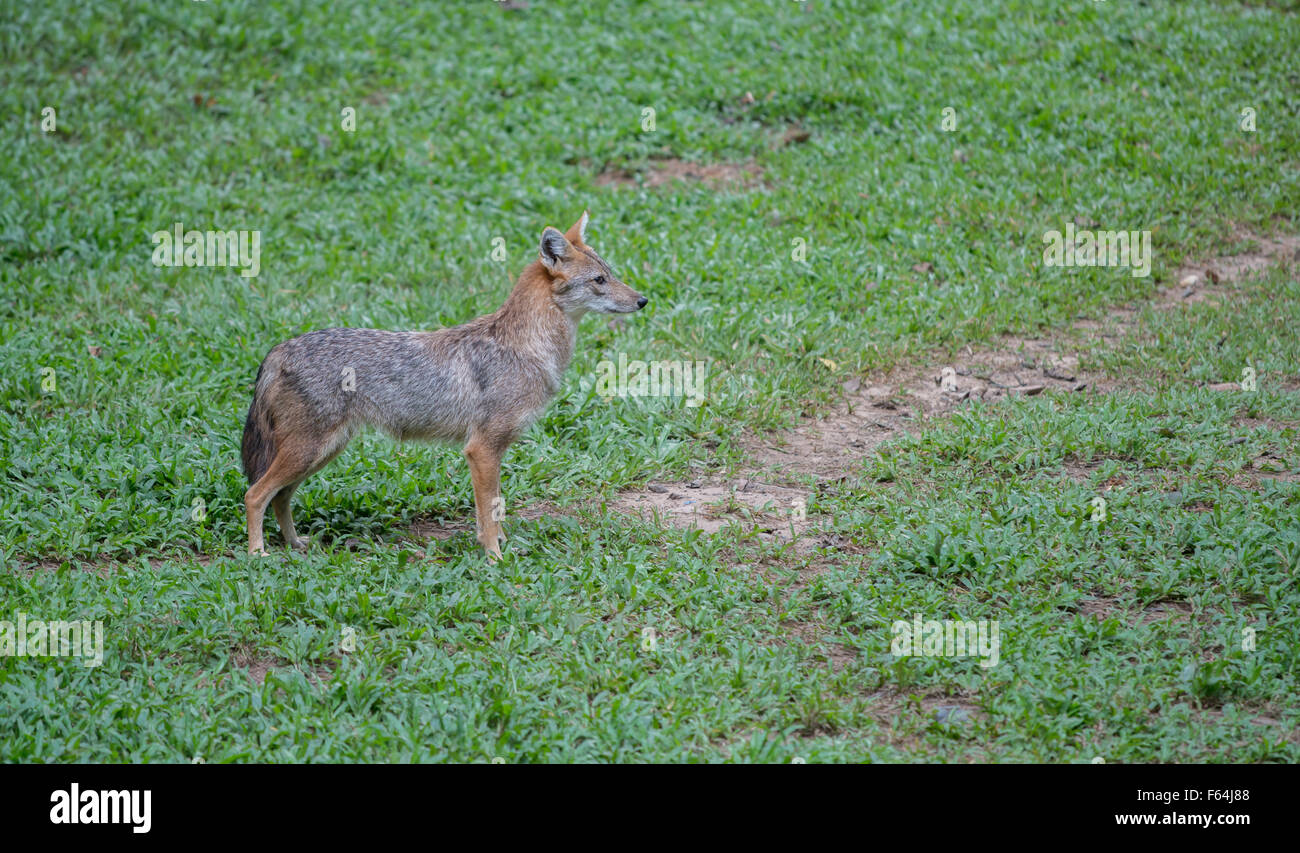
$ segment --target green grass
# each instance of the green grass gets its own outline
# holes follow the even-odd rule
[[[1300,23],[1287,4],[628,2],[497,4],[124,3],[98,10],[0,1],[0,362],[0,618],[103,619],[105,663],[0,656],[0,761],[370,760],[543,761],[1090,761],[1297,761],[1298,452],[1300,284],[1276,270],[1224,306],[1142,314],[1139,330],[1116,346],[1091,346],[1086,364],[1120,379],[1118,392],[978,405],[891,444],[810,503],[811,517],[848,544],[804,556],[733,528],[711,537],[606,513],[601,499],[644,481],[744,466],[738,439],[827,406],[847,378],[935,359],[1006,333],[1039,333],[1147,296],[1185,260],[1239,248],[1233,230],[1294,232],[1300,197],[1300,119],[1291,100]],[[245,557],[238,443],[258,361],[275,342],[326,325],[435,329],[496,309],[548,223],[565,228],[587,207],[591,241],[652,304],[621,326],[588,317],[561,396],[506,459],[508,512],[543,503],[560,508],[537,522],[508,517],[506,560],[487,564],[469,532],[427,543],[408,540],[415,519],[465,526],[473,514],[468,475],[458,450],[363,438],[298,492],[298,527],[320,543],[304,556],[281,552],[254,562]],[[1156,273],[1043,266],[1043,233],[1076,219],[1103,229],[1152,230]],[[891,658],[890,624],[920,611],[926,617],[999,620],[1002,662],[986,670],[971,658]],[[261,274],[152,266],[150,234],[180,221],[188,228],[262,231]],[[588,391],[601,358],[705,361],[708,401],[603,399]],[[645,173],[666,158],[761,166],[753,186],[599,186],[604,169]],[[1258,392],[1208,392],[1203,384],[1238,380],[1245,365],[1259,370]],[[971,711],[965,722],[937,723],[932,709],[946,702]],[[242,671],[250,659],[272,667],[261,685]],[[1106,495],[1108,520],[1089,521],[1095,496]],[[41,132],[42,108],[57,109],[57,131]],[[338,651],[343,629],[356,630],[356,652]],[[355,133],[339,127],[345,106],[358,110]],[[805,143],[781,144],[795,124],[811,133]],[[1238,127],[1244,107],[1256,110],[1256,133]],[[1242,628],[1254,626],[1257,650],[1241,650]],[[493,238],[505,238],[508,261],[492,261]],[[656,131],[641,132],[645,106],[656,109]]]

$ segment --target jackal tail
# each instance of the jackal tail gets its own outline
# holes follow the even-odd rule
[[[256,483],[266,471],[275,455],[275,447],[273,431],[274,423],[267,401],[266,386],[270,384],[265,361],[259,368],[255,385],[254,397],[247,416],[242,439],[242,457],[244,472],[251,484]]]

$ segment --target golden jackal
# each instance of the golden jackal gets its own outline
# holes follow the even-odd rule
[[[478,540],[489,555],[499,558],[501,533],[500,464],[504,453],[553,398],[574,352],[577,321],[587,312],[630,313],[644,307],[648,300],[616,278],[608,264],[585,243],[587,212],[564,234],[549,226],[541,234],[539,257],[525,268],[501,309],[457,327],[426,332],[336,328],[311,332],[275,346],[260,365],[242,440],[243,467],[251,485],[245,496],[249,553],[264,553],[263,518],[268,501],[289,547],[306,548],[307,540],[295,533],[290,498],[300,483],[334,459],[363,425],[375,425],[396,438],[463,442],[474,488]]]

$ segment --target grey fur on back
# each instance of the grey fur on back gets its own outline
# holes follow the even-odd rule
[[[332,433],[344,428],[349,439],[361,425],[374,425],[396,438],[464,442],[473,430],[490,423],[506,427],[511,439],[525,428],[555,392],[568,357],[561,363],[517,351],[491,334],[490,316],[461,326],[429,332],[338,328],[310,332],[274,347],[264,361],[258,396],[265,388],[271,408],[278,411],[303,403],[318,432]],[[276,399],[287,394],[297,400]]]

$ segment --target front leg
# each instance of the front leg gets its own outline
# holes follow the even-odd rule
[[[504,517],[504,504],[500,492],[500,467],[504,448],[475,433],[466,446],[464,452],[469,464],[475,499],[477,538],[487,554],[494,559],[502,556],[499,543],[502,536],[500,522]]]

